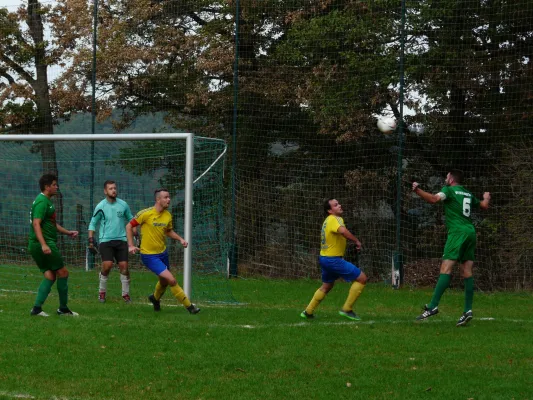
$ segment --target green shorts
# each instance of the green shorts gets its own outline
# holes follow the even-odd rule
[[[476,235],[475,231],[457,232],[449,233],[447,239],[442,258],[444,260],[455,260],[460,262],[471,261],[475,261],[476,239]]]
[[[51,250],[51,254],[45,254],[43,253],[41,244],[37,242],[38,243],[30,243],[28,247],[29,252],[35,261],[39,269],[43,273],[49,270],[55,271],[63,268],[64,264],[62,257],[55,243],[53,244],[48,244]]]

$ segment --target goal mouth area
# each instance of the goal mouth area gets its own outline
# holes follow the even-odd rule
[[[156,134],[35,135],[0,135],[0,177],[10,188],[0,210],[6,223],[0,228],[0,275],[15,281],[23,279],[12,275],[3,265],[33,265],[33,261],[26,250],[29,231],[28,215],[32,203],[40,191],[38,181],[43,172],[57,173],[60,190],[52,199],[56,207],[58,223],[67,229],[79,231],[79,236],[73,240],[63,235],[58,235],[58,244],[67,268],[74,270],[99,270],[101,259],[87,254],[86,247],[88,226],[95,206],[104,199],[103,185],[106,180],[116,181],[119,198],[127,202],[133,214],[154,205],[154,190],[165,187],[170,193],[174,230],[191,244],[185,249],[178,243],[168,240],[167,245],[172,267],[183,273],[183,279],[178,278],[188,296],[196,300],[197,291],[207,302],[210,297],[208,290],[200,287],[214,284],[202,283],[204,275],[215,277],[216,291],[224,292],[224,301],[234,301],[227,279],[227,245],[224,213],[224,163],[227,147],[223,140],[200,137],[190,133],[162,133]],[[144,269],[137,257],[129,256],[134,274]],[[6,279],[0,278],[0,288],[12,289]]]

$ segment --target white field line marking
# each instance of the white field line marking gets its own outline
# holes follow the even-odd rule
[[[14,398],[30,399],[34,399],[35,397],[31,395],[27,394],[17,393],[13,393],[2,391],[0,391],[0,395],[3,396]]]
[[[23,293],[29,293],[34,294],[38,292],[34,291],[30,291],[14,290],[4,289],[0,289],[0,291],[5,292]],[[4,294],[3,296],[5,296]]]
[[[255,324],[225,324],[213,323],[201,320],[202,314],[191,317],[191,322],[198,323],[206,322],[205,328],[251,329],[293,328],[308,328],[326,326],[347,326],[356,327],[360,325],[385,325],[404,324],[408,325],[431,324],[455,324],[457,319],[447,318],[419,321],[412,319],[405,319],[403,320],[391,319],[360,321],[305,321],[289,323]],[[89,316],[81,314],[78,320],[90,320],[111,321],[123,323],[128,322],[139,322],[138,318],[121,318],[102,316]],[[488,322],[527,323],[532,323],[533,320],[510,319],[504,318],[484,317],[482,318],[474,318],[473,321]],[[171,318],[172,313],[169,320],[158,320],[159,325],[170,324],[174,325],[179,322]],[[195,327],[201,327],[199,324]]]
[[[220,302],[212,301],[207,301],[201,304],[208,304],[210,308],[221,307],[227,307],[229,306],[234,307],[238,307],[247,306],[249,303],[235,302],[228,302],[218,301]],[[36,294],[38,292],[34,291],[11,290],[9,289],[0,289],[0,292],[24,293]],[[147,303],[143,301],[142,302],[133,300],[131,304],[141,305],[148,305],[152,306],[152,303]],[[166,307],[183,307],[178,304],[171,304],[161,303]],[[7,294],[0,294],[0,297],[7,297]]]

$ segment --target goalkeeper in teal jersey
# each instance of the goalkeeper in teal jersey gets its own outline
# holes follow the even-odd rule
[[[57,247],[57,231],[73,238],[77,237],[79,231],[70,231],[59,225],[56,221],[56,211],[51,199],[58,191],[57,176],[50,174],[45,174],[40,178],[39,183],[41,192],[32,204],[30,215],[31,230],[30,230],[28,250],[43,275],[43,279],[38,289],[36,300],[34,306],[31,311],[31,315],[46,317],[50,316],[42,310],[42,306],[46,300],[53,285],[57,281],[57,289],[59,296],[59,308],[56,314],[67,316],[78,316],[78,314],[70,310],[67,305],[68,299],[68,271],[64,266],[62,257]]]
[[[133,218],[131,210],[126,202],[117,197],[117,186],[115,181],[108,180],[104,182],[104,193],[106,197],[96,206],[88,228],[89,251],[94,254],[97,254],[96,247],[97,245],[94,239],[94,232],[99,223],[98,247],[102,260],[102,267],[99,277],[99,301],[103,303],[106,301],[107,283],[109,274],[116,260],[120,273],[120,278],[122,286],[122,297],[126,303],[131,303],[130,293],[130,276],[128,268],[128,249],[125,225]]]
[[[482,202],[461,185],[463,178],[462,171],[453,169],[447,175],[445,185],[438,194],[432,194],[422,190],[417,182],[413,182],[412,189],[417,195],[430,204],[442,202],[444,209],[448,235],[443,255],[439,278],[430,303],[424,307],[424,312],[415,319],[422,320],[438,313],[438,307],[440,299],[450,282],[452,269],[455,264],[459,263],[461,274],[464,281],[465,291],[465,300],[464,311],[456,326],[464,326],[473,318],[472,309],[474,289],[472,270],[475,259],[476,239],[476,232],[471,220],[471,212],[473,208],[488,209],[491,197],[489,192],[484,192]]]

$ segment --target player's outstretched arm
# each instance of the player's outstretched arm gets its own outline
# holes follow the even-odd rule
[[[172,239],[179,241],[184,248],[185,248],[188,246],[188,242],[186,241],[179,235],[175,232],[176,231],[171,230],[165,233],[167,237],[169,237]]]
[[[432,194],[425,191],[420,188],[418,183],[417,182],[413,182],[412,184],[412,188],[413,192],[414,192],[425,201],[431,204],[434,204],[442,200],[440,196],[436,194]]]
[[[348,240],[352,241],[355,245],[357,250],[360,250],[362,246],[360,241],[346,228],[346,227],[342,226],[336,231],[341,234]]]
[[[77,231],[71,231],[64,228],[60,225],[57,223],[56,222],[56,227],[57,231],[63,234],[67,235],[72,238],[73,238],[77,237],[79,232]]]

